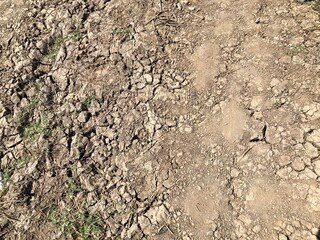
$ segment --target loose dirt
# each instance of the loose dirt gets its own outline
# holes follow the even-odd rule
[[[91,1],[34,0],[30,1],[0,1],[0,59],[0,239],[168,239],[199,240],[211,239],[320,240],[320,34],[319,1],[272,0],[234,1],[174,0],[133,1],[95,0]]]

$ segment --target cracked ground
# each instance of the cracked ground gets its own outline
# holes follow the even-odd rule
[[[299,0],[138,0],[134,1],[124,0],[9,0],[0,3],[0,239],[33,239],[93,239],[220,240],[320,240],[320,2]]]

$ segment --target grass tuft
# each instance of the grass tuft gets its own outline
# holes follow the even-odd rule
[[[52,134],[52,130],[51,130],[47,119],[42,120],[44,121],[38,122],[32,122],[25,127],[23,132],[23,136],[26,140],[30,142],[34,142],[39,139],[42,134],[45,139],[48,139]]]
[[[56,225],[63,234],[67,237],[74,239],[91,239],[96,240],[100,239],[101,234],[102,230],[102,221],[100,215],[94,213],[90,213],[85,211],[78,213],[73,209],[68,209],[62,210],[54,209],[49,212],[49,221]]]
[[[68,190],[67,195],[70,197],[74,197],[77,193],[81,192],[81,189],[73,178],[69,177],[71,178],[68,178]]]
[[[92,102],[96,101],[97,99],[97,97],[93,95],[89,96],[88,96],[84,99],[83,104],[86,108],[89,108]]]
[[[65,41],[62,37],[58,37],[54,39],[53,44],[50,45],[48,51],[47,55],[51,60],[55,60],[59,51],[61,47],[64,43]]]

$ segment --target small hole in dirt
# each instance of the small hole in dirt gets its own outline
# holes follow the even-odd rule
[[[91,170],[94,175],[98,174],[97,168],[92,162],[91,166],[90,164]]]
[[[72,177],[72,172],[70,168],[68,168],[67,171],[67,175],[69,178]]]
[[[56,177],[56,172],[54,170],[51,175],[51,177]]]
[[[136,135],[135,134],[132,138],[132,141],[137,140],[139,140],[139,137]]]
[[[24,187],[23,190],[23,194],[27,195],[31,195],[33,184],[30,180]]]
[[[87,219],[89,217],[89,213],[90,212],[86,211],[85,210],[84,215]]]

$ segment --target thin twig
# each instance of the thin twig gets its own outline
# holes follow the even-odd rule
[[[174,235],[173,231],[171,229],[168,225],[165,225],[166,227],[172,235]]]
[[[240,157],[241,158],[237,159],[237,163],[238,162],[243,159],[246,154],[255,146],[255,144],[253,145],[246,150]]]
[[[15,218],[8,216],[6,213],[2,212],[2,214],[3,214],[5,218],[8,218],[6,219],[14,222],[18,222],[19,220]]]

